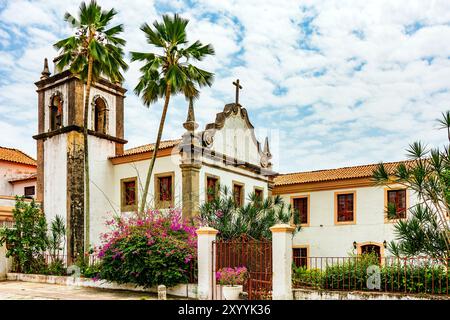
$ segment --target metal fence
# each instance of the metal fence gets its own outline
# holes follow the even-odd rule
[[[213,278],[213,299],[223,299],[221,287],[216,284],[216,272],[224,268],[247,267],[248,274],[243,284],[243,290],[248,293],[248,300],[260,299],[271,299],[272,289],[272,245],[271,241],[261,241],[242,238],[242,239],[229,240],[225,241],[221,240],[213,242],[212,252],[215,259],[215,264],[212,271]]]
[[[427,257],[401,258],[393,257],[367,257],[363,256],[353,257],[315,257],[293,256],[293,288],[309,288],[351,291],[355,290],[366,291],[399,292],[411,294],[449,294],[449,278],[448,271],[449,259],[438,259]]]

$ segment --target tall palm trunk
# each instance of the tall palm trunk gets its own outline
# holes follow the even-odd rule
[[[90,189],[89,166],[89,159],[88,136],[88,124],[90,91],[91,89],[92,76],[93,60],[92,56],[89,56],[88,63],[88,73],[86,87],[86,92],[84,104],[84,126],[83,130],[84,146],[84,160],[85,182],[85,217],[84,215],[85,222],[83,227],[85,231],[84,248],[83,248],[86,253],[89,249],[89,245],[90,209]]]
[[[155,162],[161,139],[164,126],[170,98],[171,92],[171,85],[167,84],[165,95],[165,101],[160,121],[158,133],[151,161],[148,170],[143,194],[140,208],[139,213],[143,214],[146,206],[147,195],[152,174]]]

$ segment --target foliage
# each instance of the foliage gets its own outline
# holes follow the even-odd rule
[[[212,201],[203,203],[200,207],[199,219],[201,224],[216,228],[219,232],[218,237],[223,240],[235,239],[244,236],[258,240],[265,239],[271,239],[272,234],[269,228],[278,223],[289,223],[293,222],[296,226],[296,230],[300,231],[300,225],[298,219],[298,215],[294,215],[290,205],[286,205],[280,196],[268,197],[263,200],[259,199],[254,192],[249,194],[249,202],[245,205],[241,207],[237,206],[231,193],[227,187],[223,186],[218,194]]]
[[[233,268],[229,267],[220,269],[216,273],[216,278],[217,282],[221,285],[231,285],[233,286],[238,285],[242,285],[248,275],[248,271],[246,267],[242,266],[243,267],[237,267]]]
[[[96,279],[99,277],[100,271],[102,267],[102,263],[101,261],[97,261],[92,263],[90,263],[89,258],[90,258],[89,254],[93,252],[91,250],[91,252],[78,256],[75,262],[75,265],[79,268],[80,272],[81,275],[87,278],[92,278]]]
[[[167,214],[156,211],[148,211],[145,216],[124,218],[120,217],[107,222],[112,228],[111,232],[102,235],[104,242],[97,256],[101,259],[101,267],[98,274],[99,278],[120,283],[133,283],[140,286],[148,287],[163,284],[169,287],[181,283],[188,283],[189,264],[196,256],[196,240],[195,227],[182,221],[180,210],[171,209]]]
[[[62,255],[64,255],[66,228],[63,220],[61,216],[56,215],[54,219],[51,223],[50,229],[50,233],[48,237],[48,250],[50,254],[53,261],[56,261],[60,256],[61,251],[63,252]]]
[[[0,229],[0,245],[6,243],[8,249],[6,255],[8,257],[12,257],[17,271],[27,273],[32,273],[41,268],[42,254],[46,250],[48,245],[47,232],[47,223],[44,215],[34,200],[30,202],[25,202],[23,197],[16,197],[15,207],[13,210],[13,218],[16,225],[12,228],[4,228]]]
[[[418,203],[408,209],[410,214],[407,219],[397,221],[395,227],[396,241],[391,241],[388,248],[394,255],[407,257],[425,255],[437,258],[449,258],[449,239],[450,231],[448,219],[450,212],[450,111],[446,111],[438,121],[441,129],[447,130],[449,144],[442,149],[436,148],[429,149],[420,141],[412,143],[407,150],[409,161],[399,164],[391,173],[382,162],[373,173],[373,181],[379,185],[399,184],[413,191],[418,196]],[[389,216],[395,216],[396,206],[391,204],[386,209]]]
[[[124,54],[123,49],[125,45],[126,41],[117,36],[123,31],[123,24],[109,27],[110,22],[117,13],[116,9],[104,10],[94,1],[91,1],[87,6],[85,2],[81,2],[78,19],[66,11],[64,19],[73,28],[77,29],[75,34],[54,44],[55,49],[62,51],[56,66],[60,71],[69,66],[69,69],[72,73],[80,75],[81,79],[87,80],[89,71],[89,59],[92,59],[92,79],[96,80],[102,75],[107,77],[113,82],[123,82],[123,76],[120,69],[127,70],[128,67],[123,58]]]
[[[181,18],[178,14],[172,16],[163,15],[163,22],[154,21],[153,27],[145,23],[140,28],[145,34],[148,43],[154,47],[157,52],[131,52],[131,61],[143,61],[144,65],[140,68],[141,74],[139,81],[134,91],[142,100],[146,106],[156,102],[160,97],[165,99],[154,150],[158,150],[162,134],[170,98],[172,94],[182,93],[190,102],[199,96],[199,90],[195,87],[211,86],[214,77],[213,73],[201,69],[193,65],[190,61],[199,61],[209,55],[214,55],[214,49],[210,44],[204,45],[198,40],[188,45],[186,30],[189,20]],[[144,212],[151,177],[156,157],[156,152],[154,152],[150,163],[144,188],[139,213]]]
[[[448,272],[444,264],[431,260],[406,260],[399,258],[390,260],[386,259],[384,264],[380,265],[378,258],[375,254],[369,253],[361,256],[349,258],[339,262],[329,260],[328,263],[323,265],[323,269],[308,269],[304,267],[297,267],[293,266],[293,283],[294,287],[313,287],[318,289],[341,290],[371,290],[367,288],[367,280],[370,275],[367,271],[367,268],[372,265],[378,266],[380,271],[380,291],[414,293],[443,294],[447,293],[447,282]]]

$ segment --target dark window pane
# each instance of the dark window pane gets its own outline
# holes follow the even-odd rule
[[[166,177],[159,177],[159,189],[160,187],[159,194],[159,200],[162,201],[172,201],[172,176],[168,176]]]
[[[353,196],[353,194],[341,194],[337,196],[337,202],[338,206],[337,219],[338,222],[342,222],[353,221],[354,209],[353,211],[354,206],[353,201],[354,201]]]
[[[27,196],[34,196],[35,194],[35,188],[34,186],[30,186],[28,187],[24,187],[24,195]]]
[[[308,222],[308,198],[304,197],[305,198],[295,198],[293,202],[294,210],[295,214],[299,214],[299,219],[301,224],[307,224]]]

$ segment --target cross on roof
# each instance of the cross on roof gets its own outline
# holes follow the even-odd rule
[[[243,88],[242,87],[239,83],[239,79],[238,79],[232,83],[234,84],[232,85],[236,86],[236,91],[235,104],[238,105],[239,103],[239,90]]]

